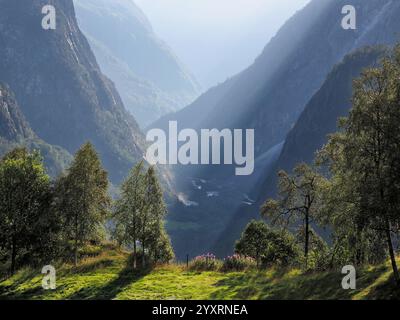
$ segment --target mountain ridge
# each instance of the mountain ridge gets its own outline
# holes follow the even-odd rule
[[[49,144],[58,145],[73,153],[86,141],[91,141],[96,147],[113,182],[118,182],[124,177],[135,161],[142,158],[144,146],[144,138],[135,120],[126,110],[112,82],[102,74],[96,60],[86,39],[78,27],[72,0],[54,0],[50,2],[56,9],[57,25],[56,30],[44,30],[40,24],[44,16],[41,12],[43,6],[48,5],[49,1],[39,0],[28,2],[21,0],[11,1],[1,0],[0,18],[2,22],[0,26],[0,44],[3,49],[0,52],[0,81],[7,83],[15,94],[22,111],[31,127],[38,136]]]
[[[356,9],[358,22],[356,30],[344,30],[341,25],[343,6],[349,4],[343,0],[316,0],[310,2],[304,9],[296,13],[278,32],[251,66],[220,87],[213,88],[212,96],[216,97],[211,106],[201,103],[211,92],[205,93],[191,105],[175,114],[165,117],[151,126],[165,128],[167,121],[178,120],[178,128],[209,129],[255,129],[255,157],[259,158],[273,148],[282,143],[299,118],[308,102],[321,87],[334,66],[342,61],[347,54],[361,47],[369,45],[393,45],[398,39],[397,31],[400,27],[400,21],[396,18],[400,10],[400,2],[371,0],[366,1],[356,0],[352,3]],[[182,178],[181,190],[186,190],[186,198],[200,204],[198,191],[189,189],[190,182],[187,177],[205,180],[219,180],[214,184],[225,187],[228,180],[234,191],[246,194],[252,198],[257,197],[251,187],[250,180],[269,180],[269,175],[262,161],[255,168],[254,176],[247,179],[235,177],[233,166],[176,166],[175,171],[177,176]],[[232,203],[236,199],[226,198],[227,205],[218,205],[211,200],[199,208],[177,206],[172,208],[175,220],[188,222],[202,220],[193,216],[201,213],[208,220],[203,223],[215,226],[222,219],[229,234],[230,219],[235,220],[243,208],[240,198],[236,201],[238,208],[231,208]],[[199,229],[199,251],[207,251],[215,245],[210,243],[212,237],[205,227]],[[246,221],[258,215],[257,204],[247,207],[243,216]],[[175,242],[182,244],[185,231],[181,231]],[[199,119],[195,116],[190,118],[190,113],[195,114],[206,113]],[[226,232],[222,231],[221,237],[217,238],[216,242],[224,242],[223,236]],[[184,246],[181,254],[190,249]],[[193,230],[187,231],[193,237]],[[231,238],[228,246],[232,246]],[[225,210],[231,212],[222,214]]]
[[[79,25],[86,36],[103,72],[114,81],[127,109],[134,115],[143,128],[153,121],[169,112],[175,111],[184,107],[196,98],[200,89],[196,80],[179,60],[168,45],[155,34],[150,22],[141,10],[133,1],[125,0],[112,1],[108,0],[74,0]]]

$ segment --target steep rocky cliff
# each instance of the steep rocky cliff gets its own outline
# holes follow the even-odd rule
[[[72,0],[36,0],[32,1],[18,0],[0,0],[0,81],[7,83],[15,94],[22,111],[31,127],[38,136],[49,144],[58,145],[73,153],[86,141],[91,141],[99,152],[105,166],[108,170],[113,181],[118,182],[127,172],[134,162],[142,157],[144,141],[135,119],[126,111],[119,95],[111,81],[102,74],[88,43],[78,27]],[[42,8],[46,5],[53,5],[56,10],[56,30],[45,30],[42,26]]]
[[[73,157],[68,152],[60,147],[47,144],[42,140],[38,138],[29,125],[19,107],[14,95],[8,86],[0,83],[0,157],[9,151],[16,147],[26,147],[31,150],[39,150],[44,159],[44,161],[49,174],[55,176],[65,169]]]

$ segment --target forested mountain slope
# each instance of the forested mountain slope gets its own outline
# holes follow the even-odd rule
[[[99,152],[105,166],[114,182],[120,182],[135,161],[142,158],[144,142],[143,137],[135,120],[125,109],[120,97],[113,84],[102,74],[89,45],[78,26],[72,0],[55,0],[51,2],[56,10],[57,25],[55,30],[46,30],[42,28],[42,8],[49,3],[43,0],[28,1],[20,0],[11,1],[0,0],[0,81],[7,83],[15,94],[22,111],[31,127],[38,136],[48,143],[61,146],[72,154],[86,141],[91,141]]]
[[[270,173],[275,176],[275,172],[281,169],[290,171],[300,162],[312,163],[315,157],[315,152],[321,149],[323,145],[327,142],[328,135],[339,130],[338,125],[338,118],[348,116],[351,105],[353,80],[359,77],[363,69],[370,67],[374,67],[379,65],[380,59],[383,55],[385,49],[378,47],[368,47],[359,50],[345,57],[341,63],[334,67],[319,91],[312,98],[299,118],[296,124],[287,136],[282,152],[275,166],[275,171]],[[269,186],[273,186],[272,180],[275,180],[271,177],[266,180]],[[261,188],[264,191],[269,188],[266,186]]]
[[[13,93],[12,93],[7,85],[0,84],[0,157],[4,155],[7,152],[18,146],[24,146],[30,149],[35,149],[40,151],[44,159],[48,171],[50,175],[54,176],[60,173],[69,163],[72,157],[68,152],[60,147],[50,145],[39,139],[30,127],[21,111]]]

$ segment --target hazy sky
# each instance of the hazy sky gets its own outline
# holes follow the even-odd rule
[[[143,10],[151,22],[157,34],[167,42],[183,63],[187,65],[205,89],[214,84],[221,82],[250,65],[259,54],[270,39],[284,22],[298,10],[305,6],[310,0],[133,0]]]

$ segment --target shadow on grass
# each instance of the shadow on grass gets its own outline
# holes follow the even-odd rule
[[[216,285],[219,289],[212,294],[212,299],[222,299],[227,296],[235,299],[287,300],[348,300],[353,298],[354,296],[375,283],[384,273],[388,271],[387,267],[383,266],[369,270],[361,269],[357,278],[357,290],[344,290],[341,284],[344,276],[339,271],[284,276],[285,272],[275,272],[267,274],[264,272],[258,272],[239,274],[231,274],[225,279],[219,281]],[[362,298],[371,299],[380,299],[399,298],[399,292],[394,289],[393,279],[389,279],[380,285],[375,286]]]
[[[15,293],[9,291],[9,292],[4,295],[0,295],[0,300],[30,300],[33,298],[31,297],[40,296],[43,294],[43,288],[40,286],[36,286],[38,287],[31,288],[17,294],[13,294]]]
[[[388,279],[388,280],[383,282],[383,283],[377,285],[370,290],[365,297],[365,299],[372,300],[400,300],[400,288],[395,282],[393,274],[391,274]]]
[[[122,292],[127,287],[133,283],[139,280],[151,272],[151,268],[140,270],[135,270],[129,266],[130,267],[126,266],[118,275],[115,279],[107,283],[103,286],[89,286],[81,289],[75,292],[66,298],[68,300],[111,300],[116,298],[118,294]]]
[[[0,299],[3,300],[11,299],[15,299],[15,295],[14,293],[18,288],[19,286],[28,281],[32,279],[36,274],[37,276],[37,272],[33,270],[26,269],[26,270],[21,271],[17,274],[0,282]],[[8,285],[3,284],[10,281],[11,280],[12,280],[12,284]],[[25,299],[25,293],[24,296],[18,297],[18,299]]]

